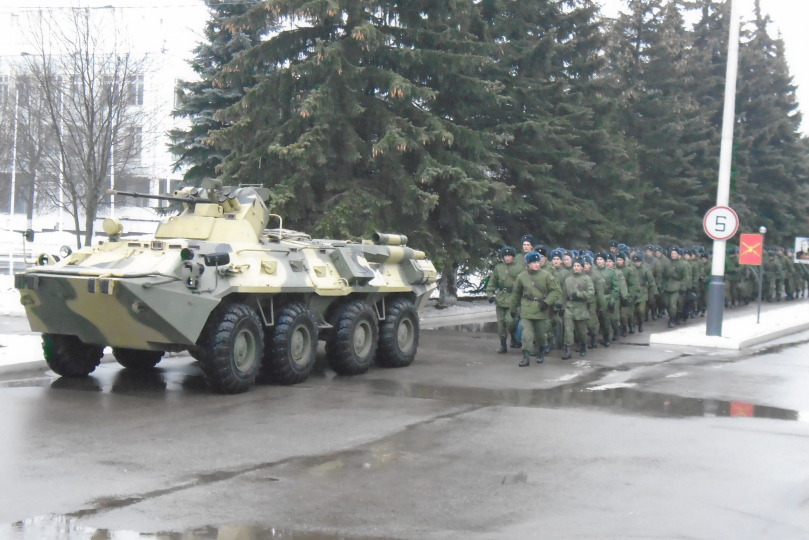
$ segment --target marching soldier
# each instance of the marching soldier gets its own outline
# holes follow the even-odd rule
[[[668,328],[673,328],[675,324],[679,324],[680,303],[682,295],[686,290],[687,269],[685,265],[685,261],[681,260],[681,248],[676,246],[672,246],[669,251],[670,257],[670,264],[665,265],[663,274],[664,284],[664,299],[669,316],[668,324]]]
[[[584,357],[587,353],[587,322],[590,316],[588,302],[596,297],[593,283],[589,276],[583,273],[584,266],[582,258],[577,258],[573,263],[573,273],[567,276],[562,288],[566,300],[565,313],[565,347],[562,359],[569,359],[572,355],[571,348],[575,342],[579,343],[579,355]]]
[[[511,315],[511,295],[516,278],[524,270],[523,266],[515,262],[516,250],[510,246],[504,246],[499,250],[503,261],[495,266],[487,285],[486,292],[489,302],[496,303],[496,308],[498,335],[500,339],[500,347],[497,351],[498,355],[507,353],[507,336],[512,335],[512,347],[516,346],[513,333],[516,328],[517,322]]]
[[[647,311],[647,302],[649,298],[654,298],[657,293],[657,289],[654,277],[652,271],[644,261],[643,256],[639,253],[632,254],[632,261],[636,270],[639,284],[638,289],[638,295],[635,301],[635,316],[637,323],[638,332],[643,332],[643,323],[646,317]]]
[[[540,268],[540,262],[542,257],[538,252],[532,251],[525,256],[528,268],[520,273],[515,281],[510,302],[512,314],[519,314],[523,322],[523,331],[522,342],[523,360],[517,365],[524,367],[530,365],[530,356],[535,339],[539,342],[537,363],[542,363],[544,359],[544,350],[547,338],[547,325],[550,314],[550,306],[561,304],[563,298],[561,289],[557,280],[549,271]]]

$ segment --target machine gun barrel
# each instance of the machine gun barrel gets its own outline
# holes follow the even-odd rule
[[[189,196],[162,195],[116,190],[107,190],[107,195],[122,195],[137,198],[143,198],[161,200],[182,202],[189,203],[212,203],[215,201],[205,198]]]

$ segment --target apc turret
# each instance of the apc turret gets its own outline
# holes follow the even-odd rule
[[[374,361],[383,367],[404,367],[415,359],[419,338],[419,312],[435,287],[436,270],[423,252],[410,248],[404,235],[378,233],[362,244],[344,240],[314,239],[304,233],[283,229],[281,217],[270,213],[266,206],[267,189],[252,186],[226,187],[211,182],[206,188],[184,188],[166,196],[117,191],[118,195],[166,200],[182,204],[182,212],[160,223],[153,236],[125,237],[121,223],[109,218],[102,224],[109,240],[76,251],[57,261],[52,257],[38,257],[43,264],[14,275],[32,331],[43,332],[43,352],[50,369],[64,377],[87,377],[100,363],[105,346],[111,347],[116,360],[127,369],[153,369],[167,351],[187,351],[198,360],[208,383],[221,393],[246,392],[254,383],[295,384],[307,379],[314,363],[318,340],[325,340],[328,363],[337,374],[354,375],[366,372]]]

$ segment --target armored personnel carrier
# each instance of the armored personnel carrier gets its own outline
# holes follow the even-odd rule
[[[128,192],[112,193],[177,201],[184,210],[159,224],[153,236],[132,238],[124,236],[120,222],[109,218],[102,224],[109,239],[60,257],[40,256],[37,264],[14,276],[32,330],[43,333],[43,352],[50,369],[63,377],[85,377],[97,367],[108,345],[119,364],[130,369],[150,369],[157,365],[166,351],[187,351],[197,360],[210,386],[222,393],[246,392],[255,382],[289,385],[304,381],[312,370],[319,340],[324,340],[329,366],[340,375],[354,375],[366,372],[373,361],[384,367],[404,367],[414,361],[419,341],[419,312],[435,287],[436,270],[423,252],[407,247],[405,235],[378,233],[363,243],[321,239],[283,228],[281,217],[270,213],[264,203],[269,191],[256,186],[224,187],[211,181],[206,188],[184,188],[171,195],[146,195]],[[273,219],[278,228],[267,228]]]

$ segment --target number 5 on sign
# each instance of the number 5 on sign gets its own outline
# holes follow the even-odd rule
[[[735,211],[728,207],[724,206],[717,206],[710,209],[705,215],[703,222],[704,229],[706,234],[713,239],[721,241],[730,239],[736,234],[739,224],[739,220]]]

